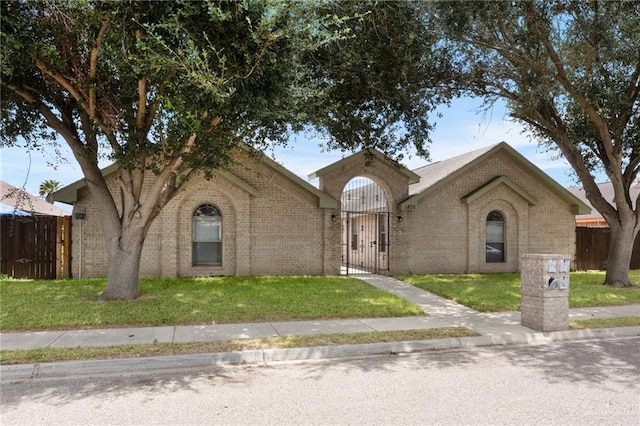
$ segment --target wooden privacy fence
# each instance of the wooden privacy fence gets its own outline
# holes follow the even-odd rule
[[[576,227],[576,261],[575,270],[602,270],[606,269],[606,261],[607,261],[610,232],[609,228],[596,228]],[[631,269],[640,269],[640,234],[636,239],[630,265]]]
[[[70,278],[71,252],[71,217],[39,216],[0,216],[1,273],[16,278],[49,279]]]

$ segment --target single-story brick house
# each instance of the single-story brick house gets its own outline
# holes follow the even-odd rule
[[[171,201],[153,223],[144,246],[140,272],[142,276],[164,277],[187,276],[288,274],[331,275],[346,271],[363,271],[390,274],[415,273],[458,273],[519,271],[519,256],[524,253],[564,253],[575,255],[575,215],[589,212],[588,207],[507,144],[501,143],[410,171],[377,152],[356,153],[309,175],[320,180],[317,188],[268,158],[251,156],[239,150],[236,158],[237,164],[207,180],[200,177],[192,179],[184,191]],[[72,271],[75,277],[105,276],[107,257],[97,210],[81,179],[55,193],[55,200],[74,204],[74,213]],[[103,170],[108,182],[118,168],[111,166]]]

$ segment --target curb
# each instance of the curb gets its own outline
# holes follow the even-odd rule
[[[541,345],[555,342],[640,337],[640,326],[561,331],[544,333],[540,332],[521,334],[471,337],[385,343],[299,348],[254,350],[235,352],[200,354],[102,360],[69,361],[38,364],[25,364],[0,366],[0,382],[9,382],[40,379],[56,379],[64,377],[82,377],[111,375],[120,376],[133,376],[152,371],[157,372],[208,368],[214,366],[329,359],[353,358],[357,357],[420,352],[433,350],[462,349],[477,347],[514,345]]]

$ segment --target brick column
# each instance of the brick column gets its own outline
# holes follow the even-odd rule
[[[554,331],[567,330],[569,325],[568,314],[569,270],[571,256],[559,254],[523,254],[521,258],[521,325],[540,331]]]

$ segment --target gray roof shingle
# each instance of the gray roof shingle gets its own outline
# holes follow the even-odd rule
[[[592,207],[586,196],[585,191],[582,186],[576,186],[567,188],[572,194],[581,200],[591,208],[592,210],[591,214],[579,215],[581,219],[601,218],[602,216],[599,212]],[[610,181],[597,184],[597,185],[601,193],[606,200],[613,205],[614,193],[613,186]],[[635,203],[640,193],[640,180],[636,179],[636,181],[630,185],[630,195],[634,209],[635,207]]]
[[[68,216],[70,213],[20,189],[3,181],[0,181],[0,204],[25,212],[38,215],[59,216]]]

